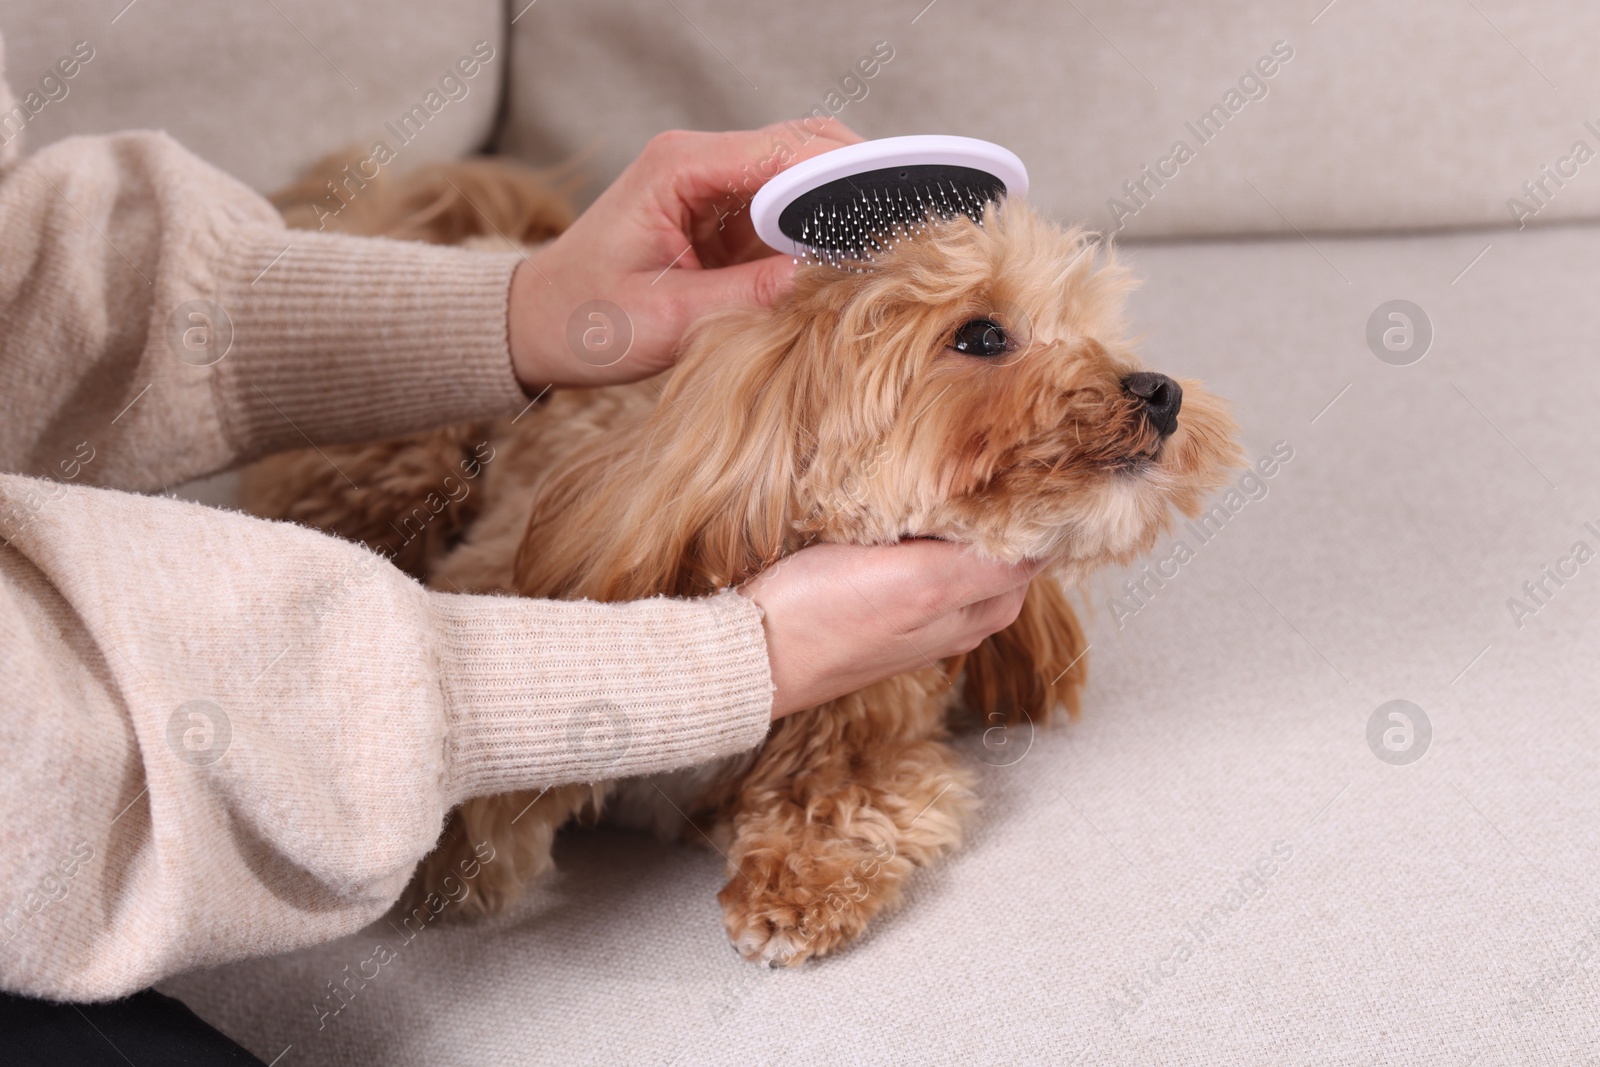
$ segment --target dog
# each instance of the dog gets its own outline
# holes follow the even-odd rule
[[[433,892],[476,842],[491,841],[502,860],[484,868],[466,911],[501,912],[550,864],[552,838],[569,820],[607,818],[714,845],[727,859],[728,879],[718,895],[729,939],[746,959],[787,966],[837,950],[900,900],[907,878],[957,845],[974,800],[975,776],[948,742],[953,728],[1030,729],[1061,709],[1076,716],[1085,675],[1085,639],[1063,587],[1149,550],[1176,510],[1192,516],[1241,458],[1225,405],[1199,385],[1142,370],[1125,338],[1123,307],[1134,277],[1094,234],[1049,223],[1021,202],[991,204],[981,219],[939,219],[852,272],[807,262],[775,305],[720,310],[691,327],[672,372],[634,385],[553,392],[535,413],[385,442],[280,455],[255,466],[244,479],[247,507],[365,542],[435,589],[605,601],[707,595],[739,584],[812,542],[883,544],[911,536],[949,539],[998,560],[1049,559],[1054,565],[1032,582],[1016,621],[969,652],[779,720],[756,751],[656,778],[606,781],[472,800],[456,809],[439,848],[420,865],[410,893]],[[530,246],[556,236],[572,215],[544,177],[503,163],[479,161],[429,167],[365,190],[335,222],[355,232],[504,248],[506,238]],[[276,198],[290,223],[311,224],[332,165]],[[476,479],[470,493],[440,493],[450,480]]]

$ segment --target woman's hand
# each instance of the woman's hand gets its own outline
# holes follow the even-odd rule
[[[792,163],[862,139],[840,123],[829,120],[812,139],[801,145],[796,123],[751,132],[721,133],[670,132],[652,139],[641,154],[568,230],[516,268],[511,287],[509,335],[514,372],[525,389],[615,384],[648,377],[672,365],[682,333],[700,315],[719,306],[741,302],[769,303],[790,283],[794,261],[764,246],[754,234],[746,201],[763,181]]]
[[[774,691],[773,719],[814,706],[902,672],[936,665],[942,659],[972,650],[985,638],[1011,624],[1018,616],[1029,582],[1045,567],[1043,561],[1011,564],[983,560],[962,545],[932,540],[912,540],[889,546],[870,547],[828,544],[809,547],[769,568],[739,590],[763,608]]]

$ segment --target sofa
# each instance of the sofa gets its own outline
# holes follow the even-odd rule
[[[1074,591],[1093,644],[1081,718],[964,738],[985,801],[961,851],[913,880],[906,906],[842,953],[792,970],[765,971],[729,952],[715,895],[725,876],[716,853],[604,827],[564,834],[556,871],[509,914],[485,923],[443,920],[407,936],[383,923],[332,944],[174,978],[162,987],[268,1064],[346,1064],[1544,1064],[1600,1063],[1600,897],[1587,884],[1600,859],[1600,465],[1599,282],[1600,76],[1583,43],[1600,31],[1600,9],[1575,2],[1174,0],[749,4],[710,0],[249,2],[206,11],[171,0],[24,0],[4,14],[9,77],[19,89],[84,40],[96,55],[27,127],[27,140],[161,125],[200,154],[266,192],[409,111],[457,57],[486,42],[495,56],[469,90],[432,116],[403,165],[487,150],[543,165],[578,160],[588,200],[661,128],[742,128],[817,111],[832,112],[866,136],[938,131],[985,137],[1014,148],[1031,169],[1030,199],[1056,218],[1108,232],[1145,281],[1130,307],[1149,367],[1204,379],[1232,402],[1252,465],[1192,523],[1178,523],[1149,558]],[[382,940],[395,957],[364,983],[344,983]],[[191,492],[225,502],[225,480]]]

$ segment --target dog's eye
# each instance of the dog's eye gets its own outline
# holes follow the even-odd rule
[[[1005,331],[1000,325],[989,319],[976,319],[966,323],[957,330],[951,343],[951,347],[964,354],[983,357],[999,355],[1006,351],[1007,341]]]

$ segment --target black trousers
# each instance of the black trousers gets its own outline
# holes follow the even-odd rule
[[[149,989],[119,1001],[81,1005],[49,1003],[0,993],[0,1063],[17,1067],[41,1065],[69,1067],[164,1067],[171,1064],[192,1067],[216,1064],[261,1066],[261,1061],[210,1026],[180,1002]]]

